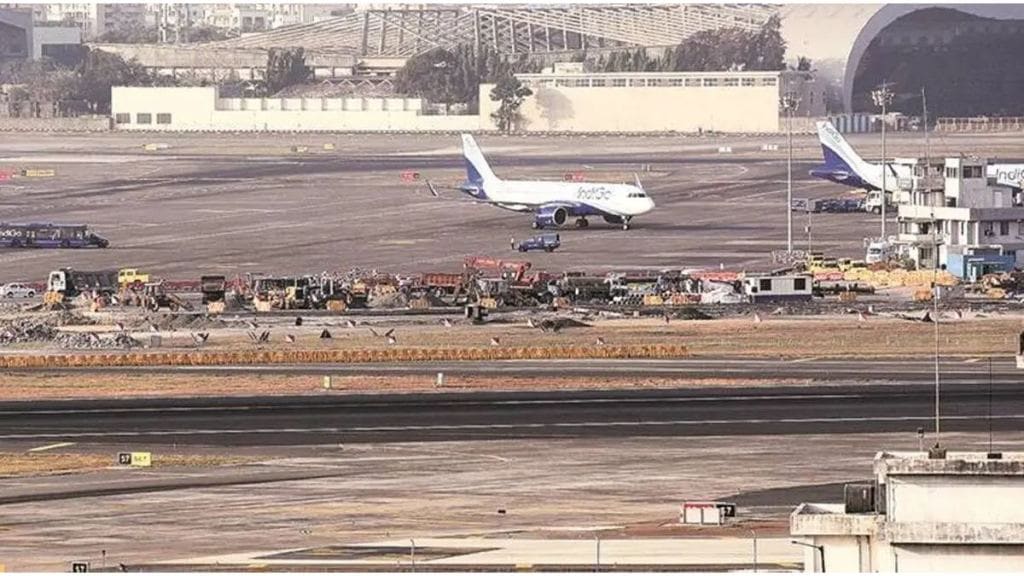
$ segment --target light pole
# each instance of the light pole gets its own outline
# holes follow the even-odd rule
[[[752,536],[753,556],[753,572],[758,572],[758,565],[757,542],[757,534],[755,530],[748,529]]]
[[[794,111],[799,105],[800,101],[792,91],[787,91],[780,100],[781,106],[786,114],[787,120],[787,139],[788,143],[787,164],[787,203],[786,207],[787,219],[787,251],[792,253],[793,249],[792,195],[792,177],[793,143],[792,122]]]
[[[414,539],[410,539],[410,545],[411,543],[410,552],[411,568],[412,572],[416,572],[415,553],[415,543]]]
[[[791,540],[792,544],[806,547],[816,549],[819,553],[820,556],[821,572],[824,573],[826,572],[825,563],[825,551],[823,545],[817,545],[809,543],[796,540]]]
[[[890,84],[884,81],[879,87],[871,92],[871,95],[875,105],[881,107],[882,117],[881,131],[882,143],[882,177],[881,182],[882,186],[881,195],[881,235],[880,240],[885,243],[886,237],[887,179],[888,166],[887,161],[886,138],[887,110],[893,99],[893,93],[889,88]]]

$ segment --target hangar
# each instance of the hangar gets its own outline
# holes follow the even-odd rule
[[[1018,56],[1024,52],[1024,4],[949,4],[799,5],[781,6],[782,30],[790,60],[803,55],[812,60],[819,79],[834,84],[838,101],[833,105],[849,112],[873,111],[869,93],[881,80],[893,82],[896,94],[893,109],[909,113],[920,111],[920,88],[926,87],[930,106],[940,116],[993,115],[1024,115],[1024,102],[1018,97],[1024,90],[1024,62]]]

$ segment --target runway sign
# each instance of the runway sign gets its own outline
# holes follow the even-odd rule
[[[89,562],[74,562],[71,566],[71,572],[76,573],[84,573],[89,572]]]
[[[133,452],[131,453],[118,453],[118,464],[123,466],[144,467],[150,467],[152,464],[151,452]]]

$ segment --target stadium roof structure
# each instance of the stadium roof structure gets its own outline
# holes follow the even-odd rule
[[[452,48],[460,44],[486,45],[503,54],[564,52],[584,49],[665,46],[674,45],[698,31],[728,27],[756,30],[778,10],[776,6],[749,4],[610,4],[606,5],[516,5],[439,7],[400,9],[368,9],[314,23],[295,25],[209,44],[213,46],[245,48],[266,48],[296,46],[319,51],[349,51],[361,57],[409,57],[437,47]]]

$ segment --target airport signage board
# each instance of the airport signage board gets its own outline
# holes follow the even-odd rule
[[[142,467],[151,467],[152,463],[152,457],[150,452],[123,452],[118,454],[118,464],[123,466]]]
[[[89,572],[89,562],[73,562],[71,566],[71,573],[84,573]]]

